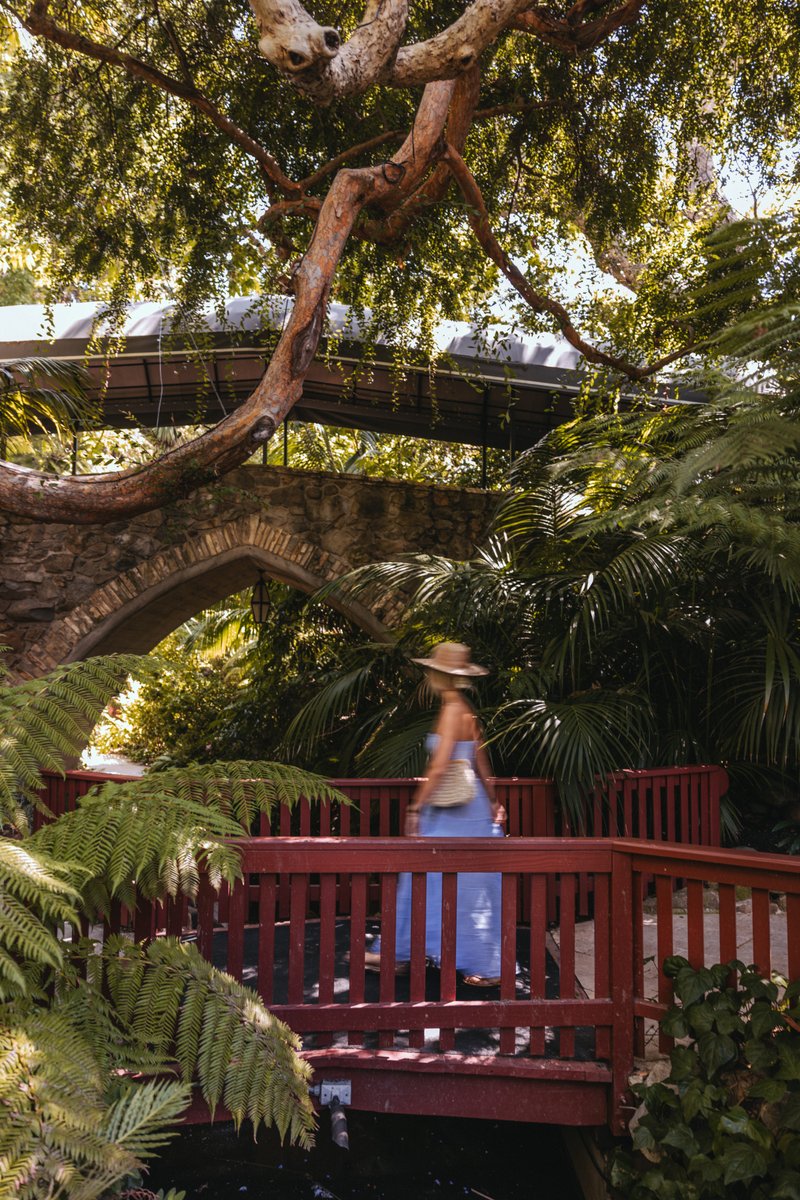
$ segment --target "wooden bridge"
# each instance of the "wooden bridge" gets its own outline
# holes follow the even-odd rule
[[[317,1082],[347,1080],[354,1107],[369,1110],[610,1127],[621,1133],[630,1114],[629,1080],[637,1057],[670,1047],[655,1024],[671,1000],[671,984],[657,966],[671,953],[683,953],[694,966],[738,958],[800,978],[800,864],[792,857],[720,850],[719,803],[728,781],[719,767],[623,772],[609,779],[607,794],[588,797],[586,831],[571,830],[558,816],[554,786],[546,780],[499,780],[498,795],[510,814],[507,839],[419,839],[398,837],[414,780],[339,780],[352,805],[281,810],[272,829],[264,819],[260,836],[240,840],[244,878],[219,896],[203,878],[194,914],[181,902],[137,911],[133,932],[138,939],[166,933],[195,939],[203,956],[257,989],[272,1011],[300,1034]],[[468,987],[455,969],[455,933],[458,872],[492,872],[502,875],[501,981],[487,992]],[[396,973],[394,940],[398,877],[406,871],[412,875],[412,952],[407,971]],[[441,874],[442,954],[436,967],[425,958],[426,875]],[[51,811],[62,812],[100,776],[78,772],[47,782]],[[364,957],[372,936],[381,932],[380,974],[367,971]],[[121,914],[110,913],[106,929],[120,928]]]

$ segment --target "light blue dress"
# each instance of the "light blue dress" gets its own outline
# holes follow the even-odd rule
[[[463,974],[497,978],[500,972],[501,907],[502,881],[499,873],[459,873],[457,886],[456,969]],[[482,782],[476,772],[475,794],[468,804],[443,808],[425,804],[420,811],[420,835],[427,837],[503,837],[503,830],[492,822],[491,803]],[[442,896],[441,873],[428,873],[426,879],[426,956],[438,964],[441,956],[441,910]],[[396,941],[396,962],[410,960],[411,908],[411,875],[406,873],[399,876],[397,896]],[[476,745],[473,740],[455,742],[450,758],[468,759],[474,766]],[[426,740],[431,753],[437,744],[439,735],[431,733]],[[380,953],[380,939],[369,948],[376,953]]]

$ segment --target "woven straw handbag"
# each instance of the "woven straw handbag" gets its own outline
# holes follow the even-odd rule
[[[455,807],[467,804],[473,799],[475,792],[475,773],[470,762],[465,759],[451,759],[428,802],[432,806],[438,808]]]

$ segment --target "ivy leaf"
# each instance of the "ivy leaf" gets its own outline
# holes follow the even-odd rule
[[[727,1132],[735,1135],[745,1133],[749,1120],[748,1114],[740,1105],[730,1109],[730,1110],[720,1118],[720,1126]]]
[[[669,1178],[659,1166],[647,1171],[641,1180],[644,1196],[653,1195],[660,1200],[685,1200],[686,1194],[686,1186],[684,1181]]]
[[[689,1126],[684,1124],[679,1124],[674,1126],[661,1138],[662,1145],[669,1146],[681,1152],[690,1158],[698,1153],[699,1146]]]
[[[720,989],[724,988],[731,973],[731,964],[715,964],[710,968],[710,972],[714,987]],[[725,999],[725,997],[720,997],[720,999]]]
[[[683,1038],[687,1036],[689,1032],[689,1025],[685,1014],[683,1010],[679,1008],[670,1008],[661,1020],[661,1029],[667,1036],[675,1038]]]
[[[782,1099],[787,1090],[787,1084],[783,1081],[772,1079],[758,1079],[748,1091],[748,1097],[763,1100],[769,1103],[774,1103]]]
[[[718,1181],[722,1175],[722,1166],[716,1161],[703,1154],[698,1154],[691,1159],[688,1165],[689,1172],[693,1176],[699,1176],[703,1181],[712,1183]]]
[[[696,1054],[689,1046],[674,1046],[670,1052],[671,1070],[671,1081],[678,1082],[689,1079],[697,1075],[699,1068]]]
[[[697,1036],[711,1032],[717,1024],[714,1011],[709,1003],[696,1003],[690,1007],[686,1015],[688,1024],[693,1032]]]
[[[653,1149],[656,1145],[656,1139],[652,1131],[646,1124],[642,1122],[636,1128],[633,1135],[633,1145],[636,1150],[648,1150]]]
[[[666,977],[675,979],[681,971],[691,967],[687,959],[682,956],[676,955],[665,958],[663,965],[663,972]]]
[[[766,1173],[767,1167],[766,1155],[759,1149],[748,1143],[739,1142],[731,1145],[725,1152],[725,1166],[724,1183],[726,1187],[738,1182],[747,1182]]]
[[[707,1112],[709,1107],[706,1101],[706,1090],[700,1078],[691,1082],[682,1096],[682,1113],[688,1122],[702,1112]]]
[[[776,1040],[775,1045],[780,1062],[780,1067],[777,1073],[778,1079],[791,1080],[800,1080],[800,1039],[785,1037]]]
[[[800,1130],[800,1092],[793,1092],[787,1099],[781,1108],[780,1117],[781,1125],[788,1129],[797,1131]],[[776,1080],[776,1086],[780,1086]]]
[[[744,1023],[736,1011],[719,1011],[716,1017],[715,1023],[717,1031],[722,1034],[728,1034],[743,1033],[745,1029]]]
[[[714,982],[711,972],[704,967],[697,971],[690,967],[683,967],[678,972],[675,979],[675,991],[685,1006],[688,1007],[704,997],[707,992],[713,988]]]
[[[780,1014],[774,1010],[767,1001],[759,1000],[753,1006],[750,1013],[750,1022],[752,1033],[756,1038],[763,1038],[771,1035],[775,1027],[783,1024]]]
[[[613,1158],[611,1166],[611,1185],[626,1196],[639,1179],[639,1175],[630,1156],[623,1151],[618,1151]]]
[[[715,1074],[719,1069],[735,1059],[737,1055],[737,1046],[731,1037],[710,1032],[698,1038],[698,1054],[709,1075]]]
[[[771,1196],[772,1200],[800,1200],[800,1173],[793,1171],[787,1171],[782,1173],[772,1186]]]
[[[744,1044],[744,1053],[751,1067],[760,1071],[770,1071],[775,1064],[778,1056],[773,1045],[764,1043],[754,1039],[749,1039]]]

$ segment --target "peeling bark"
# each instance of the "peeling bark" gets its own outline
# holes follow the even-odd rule
[[[7,463],[0,463],[0,509],[14,515],[43,522],[107,523],[146,512],[178,498],[243,463],[279,426],[301,395],[304,375],[317,347],[335,271],[354,222],[366,203],[385,199],[392,191],[411,194],[444,148],[442,134],[455,85],[450,81],[432,83],[425,88],[412,131],[393,160],[399,170],[387,173],[382,166],[339,170],[320,209],[312,241],[294,276],[295,305],[261,382],[248,400],[210,431],[139,469],[102,475],[55,477]]]
[[[338,31],[318,25],[296,0],[249,0],[262,34],[258,47],[264,57],[293,83],[296,89],[321,104],[329,104],[333,99],[361,93],[391,69],[406,27],[408,8],[408,0],[370,0],[360,24],[342,47]]]
[[[474,67],[484,49],[494,41],[514,17],[530,6],[530,0],[474,0],[459,19],[429,40],[406,47],[400,47],[407,17],[407,0],[371,0],[363,20],[350,39],[339,49],[337,31],[319,26],[296,0],[249,0],[262,33],[259,46],[264,57],[290,79],[296,89],[319,103],[329,103],[336,98],[361,93],[376,82],[398,87],[418,86],[435,80],[452,79]]]

